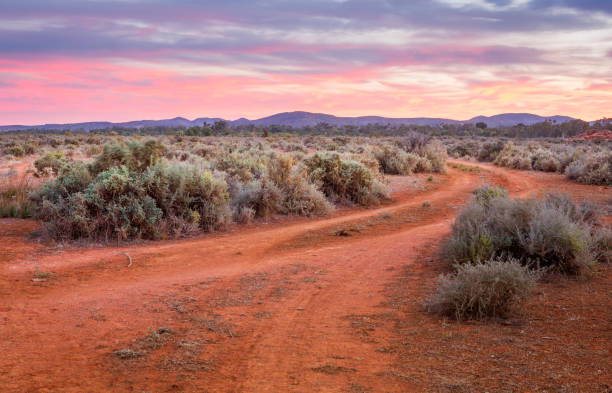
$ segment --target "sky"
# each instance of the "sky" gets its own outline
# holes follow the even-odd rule
[[[68,1],[0,0],[0,124],[36,124],[57,122],[118,121],[188,117],[258,118],[281,112],[297,110],[329,113],[341,116],[378,115],[392,117],[442,117],[463,120],[475,116],[511,112],[528,112],[543,115],[562,114],[589,120],[612,116],[612,0],[222,0],[183,0],[165,1],[143,0],[80,0]]]

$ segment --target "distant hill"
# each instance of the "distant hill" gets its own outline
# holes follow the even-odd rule
[[[505,114],[500,114],[488,117],[484,116],[477,116],[465,122],[468,123],[473,123],[482,122],[486,123],[488,127],[511,126],[519,124],[529,125],[545,121],[551,121],[554,123],[562,123],[576,119],[566,116],[562,116],[558,115],[554,116],[544,117],[537,115],[526,113],[507,113]]]
[[[544,117],[527,113],[512,113],[500,114],[488,117],[484,116],[478,116],[468,120],[457,120],[441,118],[391,118],[375,116],[349,117],[339,117],[328,114],[296,111],[281,113],[255,120],[250,120],[243,118],[232,121],[227,121],[229,125],[245,125],[252,124],[260,126],[279,125],[285,125],[297,127],[314,126],[320,123],[327,123],[334,126],[341,126],[348,125],[361,126],[375,123],[397,125],[402,124],[424,126],[435,126],[443,124],[458,124],[484,122],[490,127],[511,126],[518,124],[529,125],[548,120],[559,123],[575,120],[567,116],[556,116]],[[21,125],[14,125],[0,126],[0,132],[8,131],[38,129],[55,130],[83,130],[88,131],[97,129],[117,127],[130,128],[155,127],[184,127],[201,126],[205,123],[212,124],[223,119],[203,117],[191,120],[180,117],[171,119],[159,120],[144,120],[114,123],[110,122],[93,122],[58,124],[49,124],[29,126]]]
[[[284,125],[289,125],[297,127],[313,126],[319,123],[326,123],[336,126],[351,125],[358,126],[377,123],[382,124],[393,124],[430,125],[432,126],[441,124],[462,123],[456,120],[439,118],[391,118],[375,116],[349,117],[339,117],[327,114],[296,111],[294,112],[286,112],[277,114],[267,117],[252,121],[253,124],[262,126],[275,124]]]

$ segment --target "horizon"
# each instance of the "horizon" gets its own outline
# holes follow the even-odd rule
[[[212,119],[218,119],[230,122],[245,119],[249,121],[255,121],[281,114],[300,113],[306,113],[316,115],[327,115],[342,118],[381,117],[387,119],[401,119],[438,118],[448,120],[463,122],[482,116],[489,117],[503,115],[533,115],[546,118],[550,117],[563,116],[571,117],[577,120],[581,120],[587,122],[591,122],[601,120],[608,117],[602,116],[596,119],[582,119],[567,115],[561,114],[542,115],[538,113],[524,112],[516,112],[498,113],[491,115],[475,115],[462,119],[456,119],[440,116],[433,117],[423,116],[411,116],[393,117],[381,115],[368,115],[346,116],[341,116],[331,113],[315,112],[311,112],[300,110],[294,110],[292,111],[284,111],[271,114],[256,118],[248,118],[243,116],[234,118],[224,118],[216,116],[201,116],[189,117],[180,115],[164,118],[146,118],[132,119],[123,121],[101,120],[90,120],[75,122],[43,122],[35,124],[0,124],[0,127],[21,126],[28,127],[50,125],[56,124],[59,125],[65,125],[85,123],[122,123],[142,121],[159,121],[181,119],[192,121],[203,118]]]
[[[258,119],[297,108],[305,112],[331,114],[340,117],[378,116],[393,118],[429,117],[462,120],[505,113],[533,113],[542,116],[568,116],[593,122],[607,115],[612,102],[612,3],[604,0],[579,1],[575,0],[461,0],[364,2],[355,0],[315,1],[222,2],[211,0],[198,3],[182,0],[169,4],[154,0],[124,0],[77,2],[59,0],[49,4],[35,0],[25,0],[4,5],[0,28],[0,125],[62,124],[104,121],[117,123],[142,119],[199,118],[205,112],[224,119]]]

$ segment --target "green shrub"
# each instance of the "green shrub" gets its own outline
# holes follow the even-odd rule
[[[432,311],[461,320],[472,319],[484,319],[494,317],[505,317],[522,303],[530,293],[540,274],[520,264],[517,260],[511,258],[507,260],[494,259],[472,265],[458,265],[455,273],[439,277],[437,293],[429,300],[428,307]]]
[[[612,186],[612,152],[606,152],[608,153],[590,154],[585,155],[568,165],[565,172],[566,176],[570,179],[585,184]]]
[[[246,218],[252,215],[253,218],[263,217],[267,217],[272,214],[277,213],[283,210],[283,205],[284,196],[281,191],[273,182],[267,179],[261,180],[253,180],[242,185],[236,195],[232,197],[232,204],[234,211],[234,216],[239,218],[235,221],[245,221]]]
[[[318,185],[323,193],[329,198],[335,201],[358,204],[363,206],[378,204],[382,199],[387,197],[386,189],[375,178],[373,173],[361,163],[355,161],[343,160],[339,155],[334,153],[325,155],[317,154],[304,160],[307,172],[311,181]]]
[[[229,206],[229,196],[226,182],[214,177],[210,171],[201,171],[194,167],[186,164],[178,165],[169,165],[161,163],[148,168],[143,175],[143,185],[147,194],[151,196],[162,211],[165,217],[178,217],[187,222],[196,224],[205,231],[217,230],[225,226],[230,220],[231,214]]]
[[[160,162],[166,150],[165,146],[158,139],[152,139],[147,141],[143,144],[139,142],[132,142],[126,145],[121,143],[109,145],[105,145],[102,152],[90,166],[91,174],[96,175],[113,167],[125,166],[131,171],[135,171],[142,172],[147,168]]]
[[[23,145],[23,148],[25,155],[29,155],[34,154],[37,150],[38,144],[34,142],[28,142]]]
[[[475,157],[477,156],[480,149],[480,146],[478,142],[474,140],[470,140],[468,141],[459,141],[461,142],[451,144],[447,149],[448,154],[454,158]]]
[[[432,139],[430,135],[428,135],[421,133],[411,132],[398,140],[398,145],[406,151],[409,152],[413,152],[419,155],[424,155]]]
[[[248,181],[262,176],[265,172],[266,167],[264,157],[248,155],[240,153],[232,153],[228,154],[223,154],[213,163],[213,167],[218,170],[225,172],[231,177],[236,178],[242,181]]]
[[[428,143],[425,149],[425,157],[429,163],[429,169],[422,172],[446,173],[446,165],[447,155],[446,150],[440,141],[434,140]]]
[[[501,187],[497,186],[491,186],[487,184],[483,184],[472,192],[476,201],[482,205],[488,205],[492,199],[497,198],[503,198],[507,196],[507,191]]]
[[[27,178],[25,176],[20,179],[10,179],[5,184],[4,182],[0,184],[0,218],[30,218],[33,213],[34,206],[28,198],[28,194],[33,189]]]
[[[561,168],[561,164],[558,159],[554,157],[552,152],[549,150],[539,149],[532,154],[532,162],[531,167],[535,170],[547,172],[557,172]]]
[[[58,174],[59,170],[65,162],[63,153],[59,152],[55,152],[53,153],[47,153],[43,156],[34,162],[35,172],[35,177],[47,177],[51,175],[51,174],[56,175]]]
[[[382,173],[396,175],[407,175],[412,173],[415,169],[419,160],[419,156],[413,153],[407,153],[397,148],[391,148],[387,146],[374,151],[374,155],[379,165],[379,167]]]
[[[26,154],[25,151],[22,146],[18,145],[15,145],[11,146],[6,149],[6,153],[11,155],[17,158],[21,158],[22,157]]]
[[[532,161],[530,155],[528,151],[521,147],[515,146],[512,142],[507,142],[501,152],[500,151],[494,161],[495,165],[509,168],[513,169],[530,170],[532,169]]]
[[[261,178],[240,185],[238,190],[232,198],[235,219],[240,222],[248,221],[250,217],[265,217],[274,213],[303,215],[307,216],[328,214],[333,208],[322,193],[312,184],[308,182],[301,170],[296,166],[293,158],[289,156],[273,157],[269,158],[266,174]]]
[[[480,161],[490,162],[495,160],[500,152],[504,149],[504,143],[501,141],[496,141],[492,142],[484,142],[478,151],[477,155],[477,159]]]
[[[524,264],[542,267],[568,274],[579,274],[592,270],[596,257],[593,237],[596,232],[589,223],[585,221],[580,211],[567,196],[552,195],[542,200],[511,200],[501,192],[489,187],[484,187],[476,191],[472,202],[461,211],[453,224],[451,238],[443,244],[442,253],[450,263],[467,264],[475,264],[493,257],[505,255],[516,258]]]
[[[179,165],[170,166],[164,163],[146,166],[144,173],[136,170],[146,165],[133,165],[133,170],[124,165],[111,167],[93,176],[89,169],[98,170],[102,165],[87,166],[77,162],[67,162],[59,171],[56,179],[45,184],[30,197],[36,206],[36,216],[46,222],[50,235],[59,239],[93,238],[109,240],[118,239],[147,238],[152,239],[170,235],[180,235],[198,229],[209,231],[220,228],[228,222],[230,215],[228,195],[225,182],[215,178],[207,171],[201,171],[191,166]],[[143,160],[124,157],[127,163],[144,163]]]
[[[591,240],[591,248],[593,249],[593,253],[596,260],[602,263],[612,263],[612,229],[608,227],[600,227],[593,232],[593,236]]]

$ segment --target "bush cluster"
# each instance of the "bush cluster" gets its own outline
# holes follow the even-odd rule
[[[570,163],[565,171],[566,176],[570,179],[586,184],[590,184],[612,186],[612,152],[589,155],[585,155]]]
[[[524,300],[540,275],[546,271],[575,275],[591,272],[597,262],[609,263],[612,259],[612,231],[599,222],[597,208],[589,203],[575,204],[567,194],[550,194],[543,199],[514,200],[507,198],[507,192],[502,188],[485,185],[474,191],[473,199],[459,214],[453,225],[451,238],[442,245],[442,255],[455,269],[454,273],[440,276],[437,291],[429,300],[428,307],[433,311],[460,319],[484,319],[492,317],[506,317],[510,311]]]
[[[511,258],[507,260],[501,259],[493,259],[473,264],[467,264],[458,266],[455,272],[447,275],[439,276],[437,291],[428,302],[428,307],[432,311],[461,320],[470,319],[484,319],[494,317],[505,317],[525,300],[534,286],[540,274],[524,266],[517,260]]]
[[[413,173],[425,172],[444,173],[446,170],[446,164],[447,154],[446,150],[439,141],[435,141],[424,135],[415,133],[414,135],[398,139],[394,144],[377,147],[373,152],[374,157],[378,163],[381,171],[386,174],[399,175],[407,175]]]
[[[107,143],[93,162],[87,163],[73,160],[59,153],[49,152],[35,162],[36,176],[52,178],[31,196],[30,200],[34,203],[36,216],[46,222],[49,233],[57,239],[93,238],[107,241],[140,238],[153,239],[219,229],[231,221],[242,223],[276,214],[289,214],[310,216],[327,214],[333,209],[333,203],[368,205],[377,204],[389,194],[379,176],[376,164],[364,156],[358,161],[350,159],[349,154],[327,153],[304,157],[301,150],[294,154],[280,153],[270,149],[273,144],[226,140],[222,146],[196,146],[187,151],[168,151],[161,139],[144,141],[132,140],[127,143]],[[300,150],[290,145],[278,145],[276,149]]]
[[[584,184],[601,185],[612,185],[612,144],[608,142],[597,143],[590,142],[534,141],[526,143],[521,141],[505,142],[504,140],[486,141],[475,139],[457,141],[453,140],[447,141],[447,150],[450,155],[457,158],[474,158],[479,160],[492,162],[496,165],[513,169],[563,173],[570,179]]]
[[[330,212],[333,208],[326,198],[324,194],[308,181],[303,169],[299,167],[292,156],[273,156],[268,159],[265,169],[261,168],[257,177],[246,176],[246,181],[232,182],[232,205],[234,209],[234,217],[237,222],[247,222],[256,217],[265,217],[277,213],[309,216],[318,215],[324,215]]]
[[[88,165],[80,162],[68,161],[59,169],[57,178],[47,183],[30,197],[37,206],[36,215],[45,221],[52,236],[59,239],[73,239],[85,237],[109,240],[114,239],[145,238],[154,239],[170,234],[179,234],[191,231],[197,228],[208,231],[216,229],[227,223],[229,216],[229,197],[225,182],[214,177],[210,171],[201,171],[191,166],[169,165],[158,160],[159,149],[149,142],[142,144],[133,143],[129,146],[108,146],[96,161]]]
[[[336,202],[357,204],[366,206],[378,204],[383,199],[387,198],[388,192],[385,186],[377,180],[372,172],[362,164],[355,161],[342,159],[339,154],[317,154],[305,159],[304,163],[309,177],[312,182],[318,185],[325,196]]]
[[[14,174],[9,171],[4,171],[0,173],[0,218],[29,218],[32,216],[34,207],[32,203],[28,198],[28,194],[32,190],[32,186],[26,176],[19,178],[15,178]]]
[[[443,254],[449,262],[459,264],[474,264],[499,256],[510,256],[529,266],[544,267],[558,272],[570,274],[579,274],[592,270],[597,258],[594,236],[600,230],[593,224],[592,211],[587,205],[576,206],[569,196],[552,194],[541,200],[530,199],[526,200],[510,200],[501,189],[485,186],[475,191],[475,198],[459,214],[452,227],[452,237],[443,245]]]

